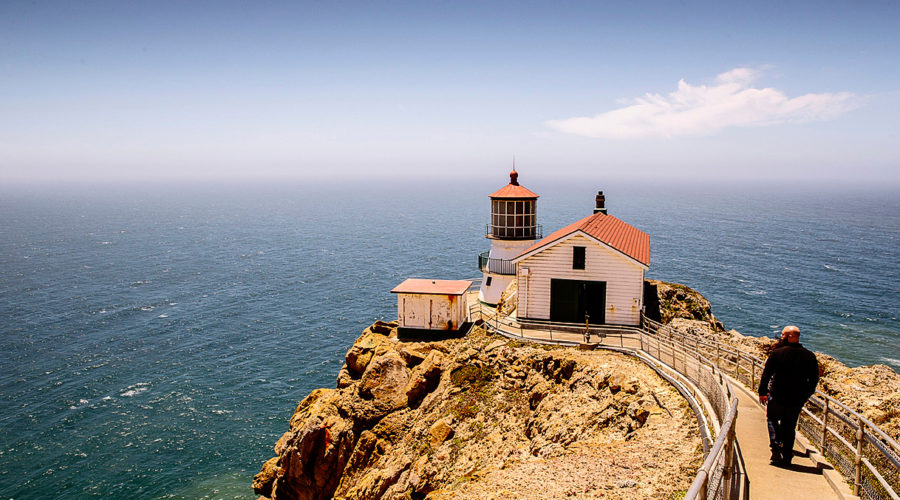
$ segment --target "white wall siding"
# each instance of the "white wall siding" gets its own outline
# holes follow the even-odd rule
[[[398,293],[398,310],[399,326],[405,328],[412,328],[442,330],[450,329],[448,321],[452,321],[452,329],[457,330],[466,318],[466,306],[464,297],[455,295],[422,294]]]
[[[540,319],[550,319],[550,295],[551,279],[606,281],[605,323],[610,324],[639,325],[643,296],[643,267],[616,251],[579,234],[520,261],[518,265],[519,274],[518,287],[518,307],[517,314],[521,317]],[[585,247],[585,269],[573,269],[573,249],[576,245]],[[525,267],[528,275],[523,277]]]

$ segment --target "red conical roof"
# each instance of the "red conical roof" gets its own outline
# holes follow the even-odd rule
[[[499,190],[488,196],[491,198],[524,199],[538,199],[539,195],[518,184],[518,173],[514,170],[510,172],[510,183]]]

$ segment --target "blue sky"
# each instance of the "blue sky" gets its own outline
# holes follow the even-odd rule
[[[473,177],[489,171],[506,171],[514,155],[522,175],[673,179],[697,178],[849,181],[900,185],[900,4],[893,2],[693,3],[565,2],[12,2],[0,3],[0,181],[272,179],[339,177]]]

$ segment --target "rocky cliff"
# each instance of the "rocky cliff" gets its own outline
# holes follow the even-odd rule
[[[267,461],[252,483],[257,494],[279,500],[334,498],[556,498],[560,497],[665,498],[688,488],[702,458],[695,417],[679,394],[646,365],[631,357],[609,352],[528,345],[487,334],[476,326],[465,338],[415,342],[398,340],[396,324],[377,322],[365,330],[349,350],[335,389],[317,389],[302,401],[290,419],[290,428],[275,445],[275,457]]]
[[[851,368],[830,356],[817,352],[821,375],[819,389],[866,417],[895,439],[900,441],[900,375],[889,366],[878,364]],[[740,350],[764,360],[777,341],[767,337],[744,336],[735,330],[725,331],[722,325],[712,314],[708,301],[699,293],[683,285],[654,281],[657,286],[660,304],[660,315],[665,323],[680,331],[709,338],[716,338]]]

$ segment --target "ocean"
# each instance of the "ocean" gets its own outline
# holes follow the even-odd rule
[[[494,179],[473,181],[338,182],[166,185],[162,183],[66,187],[0,187],[0,494],[4,498],[256,498],[249,486],[300,400],[315,387],[332,387],[347,348],[368,323],[396,317],[396,302],[389,290],[407,277],[477,279],[476,255],[490,247],[483,230],[490,217],[488,195],[506,183],[505,171]],[[851,365],[882,363],[900,370],[900,197],[896,189],[789,188],[752,184],[648,184],[593,181],[530,181],[526,173],[519,179],[539,195],[538,216],[546,234],[592,212],[595,190],[604,189],[610,213],[651,234],[651,277],[690,285],[705,295],[726,327],[751,335],[773,335],[789,322],[800,325],[803,343]]]

